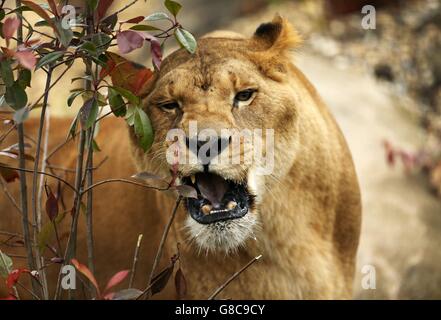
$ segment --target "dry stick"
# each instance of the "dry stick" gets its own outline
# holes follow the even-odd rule
[[[30,231],[28,223],[28,206],[27,189],[26,174],[22,171],[19,172],[20,182],[20,197],[22,216],[22,223],[24,239],[27,254],[29,269],[32,270],[36,270],[36,266],[33,253],[33,248],[32,248]],[[24,127],[23,123],[19,123],[17,126],[18,135],[19,153],[19,165],[20,169],[25,169],[26,165],[25,160]],[[22,20],[19,14],[17,17],[20,22],[20,26],[17,30],[17,36],[18,42],[22,42],[23,36],[23,31],[21,25]],[[31,281],[32,285],[32,289],[34,293],[40,292],[39,282],[33,277]],[[21,7],[21,0],[16,0],[16,7]]]
[[[260,255],[255,257],[250,261],[243,267],[240,270],[236,272],[223,284],[207,299],[210,300],[214,300],[216,296],[224,290],[228,285],[230,283],[235,279],[243,272],[248,268],[254,263],[262,257],[262,255]]]
[[[176,215],[177,210],[182,199],[182,196],[178,196],[173,210],[170,218],[163,233],[157,252],[152,268],[149,278],[148,284],[151,284],[154,274],[162,256],[163,251],[166,240],[170,229]],[[146,299],[150,296],[146,295],[145,299]]]
[[[33,233],[34,237],[34,242],[38,243],[38,235],[41,230],[41,212],[40,207],[41,203],[37,201],[42,199],[38,196],[41,192],[42,184],[38,185],[38,170],[40,162],[41,145],[46,116],[46,111],[48,103],[49,93],[48,89],[51,84],[51,80],[53,69],[49,67],[46,80],[43,104],[41,111],[40,120],[37,138],[36,149],[34,164],[34,170],[32,180],[31,207],[32,205],[33,222],[36,227]],[[46,273],[44,268],[41,273],[41,278],[43,286],[43,295],[44,299],[48,300],[48,293]],[[40,271],[42,264],[42,258],[39,250],[35,250],[37,267]],[[42,172],[44,172],[43,168]]]
[[[136,268],[138,260],[140,248],[143,236],[143,234],[139,234],[135,250],[134,257],[131,270],[130,275],[129,285],[128,288],[132,288],[136,272]]]

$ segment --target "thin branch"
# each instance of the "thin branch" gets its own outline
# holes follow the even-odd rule
[[[139,234],[135,250],[132,266],[130,274],[129,287],[130,288],[132,288],[136,272],[136,268],[138,260],[140,248],[141,246],[143,235],[144,234]]]
[[[133,1],[125,6],[114,13],[115,14],[117,15],[124,11],[135,4],[138,0],[133,0]]]
[[[155,187],[145,184],[131,180],[119,178],[115,178],[113,179],[108,179],[100,181],[90,186],[89,186],[82,191],[83,194],[94,188],[107,183],[119,182],[129,184],[135,185],[143,187],[160,191],[164,191],[169,190],[169,187],[165,188],[159,188]]]
[[[159,264],[162,255],[166,240],[172,224],[175,218],[177,211],[177,210],[182,199],[182,196],[178,196],[176,202],[169,220],[165,228],[160,242],[150,274],[149,278],[148,283],[151,284],[153,278],[156,270]],[[146,295],[146,298],[148,298],[148,295]]]
[[[73,191],[77,194],[78,194],[78,192],[76,188],[71,184],[62,178],[53,174],[47,172],[37,171],[38,174],[48,176],[58,180],[66,185]],[[0,164],[0,167],[3,168],[11,169],[16,170],[23,173],[32,173],[35,171],[33,170],[28,169],[24,169],[17,167],[6,166],[1,164]]]
[[[73,65],[73,64],[69,65],[68,65],[66,69],[63,70],[63,71],[58,77],[45,91],[33,104],[29,109],[30,110],[34,109],[38,104],[48,93],[62,78]]]
[[[227,286],[243,272],[248,268],[262,257],[262,255],[260,255],[255,257],[250,261],[243,267],[238,271],[236,272],[223,284],[207,299],[209,300],[214,300],[216,296],[222,292]]]
[[[2,143],[7,137],[15,128],[16,127],[15,124],[11,126],[0,138],[0,143]]]

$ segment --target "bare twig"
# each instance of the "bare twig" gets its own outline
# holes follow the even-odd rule
[[[38,104],[48,93],[63,77],[72,66],[73,64],[69,65],[68,65],[66,69],[64,69],[62,73],[58,76],[56,80],[52,82],[52,83],[45,91],[32,105],[29,109],[31,110],[35,108]]]
[[[82,193],[85,193],[89,191],[89,190],[104,184],[109,183],[117,182],[135,185],[143,187],[160,191],[164,191],[169,190],[169,187],[165,188],[159,188],[155,187],[142,183],[131,180],[120,178],[115,178],[113,179],[108,179],[100,181],[90,186],[89,186],[82,191]]]
[[[233,274],[230,278],[217,289],[216,290],[208,299],[209,300],[214,300],[218,294],[222,292],[228,285],[230,283],[235,279],[243,272],[248,268],[262,257],[262,255],[260,255],[255,257],[250,261],[243,267],[238,271]]]
[[[37,171],[38,174],[48,176],[60,181],[61,182],[62,182],[66,185],[73,191],[77,194],[78,194],[78,192],[76,188],[71,184],[62,178],[58,176],[47,172]],[[32,173],[35,171],[33,170],[28,169],[24,169],[17,167],[7,166],[0,164],[1,169],[2,168],[6,168],[16,170],[22,173]]]
[[[13,125],[0,137],[0,143],[2,143],[7,137],[15,128],[17,126]]]
[[[130,274],[129,287],[130,288],[132,288],[136,272],[136,268],[138,260],[139,253],[140,247],[142,242],[143,234],[139,234],[135,250],[132,266]]]
[[[160,242],[150,274],[149,278],[148,283],[151,284],[153,278],[158,265],[162,256],[163,251],[166,240],[172,224],[176,215],[177,211],[177,210],[182,199],[183,198],[179,195],[176,201],[176,202],[169,220],[165,228]],[[148,298],[148,295],[145,297]]]
[[[124,11],[135,4],[138,0],[133,0],[132,2],[126,5],[125,6],[114,13],[115,14],[117,15]]]

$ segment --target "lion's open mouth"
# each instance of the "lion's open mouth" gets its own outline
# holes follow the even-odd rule
[[[227,180],[220,176],[212,173],[198,173],[189,177],[182,178],[182,182],[195,188],[198,194],[198,199],[191,198],[187,198],[186,203],[187,209],[193,219],[202,224],[210,224],[215,222],[241,218],[247,214],[253,202],[253,197],[248,191],[247,185],[246,181],[239,183],[229,180]]]

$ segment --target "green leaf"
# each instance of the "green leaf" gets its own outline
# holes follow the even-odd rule
[[[92,148],[94,152],[100,152],[101,150],[95,139],[93,139],[92,142]]]
[[[97,49],[94,43],[93,43],[89,41],[85,41],[80,47],[81,49],[85,51],[91,55],[97,55]]]
[[[115,116],[120,117],[124,117],[126,114],[126,110],[125,103],[122,97],[117,91],[112,88],[109,88],[108,100],[109,102],[110,107]]]
[[[92,127],[97,117],[99,109],[97,99],[93,98],[85,102],[80,111],[80,120],[83,130],[86,130]]]
[[[135,95],[131,92],[130,91],[120,87],[114,86],[115,87],[111,87],[115,90],[128,100],[131,103],[136,106],[140,104],[140,98]]]
[[[4,19],[5,15],[5,10],[4,9],[0,9],[0,21]]]
[[[85,92],[85,90],[81,90],[83,91],[76,91],[72,92],[68,98],[67,103],[69,107],[72,106],[72,105],[74,101],[77,97]]]
[[[54,226],[55,225],[59,226],[58,225],[62,222],[66,215],[66,213],[61,213],[63,214],[59,214],[55,219],[54,222],[50,221],[49,221],[43,225],[40,232],[37,237],[38,247],[39,250],[41,254],[44,253],[46,246],[51,239],[51,238],[55,231]]]
[[[4,278],[7,278],[13,267],[13,263],[11,258],[2,252],[0,250],[0,276]]]
[[[24,107],[18,110],[14,113],[13,120],[18,124],[22,123],[28,118],[29,114],[29,109],[26,107]]]
[[[99,2],[99,0],[87,0],[87,4],[91,10],[91,11],[95,11],[97,9]]]
[[[55,21],[56,30],[58,31],[57,36],[63,46],[67,48],[73,38],[73,32],[70,27],[68,28],[64,28],[61,20],[59,20]]]
[[[41,20],[37,22],[33,25],[36,27],[50,27],[50,24],[45,20]]]
[[[27,87],[30,87],[31,80],[32,74],[31,76],[31,71],[27,69],[23,69],[19,72],[18,81],[19,85],[24,89]]]
[[[13,108],[15,110],[17,110],[23,108],[27,103],[28,99],[25,90],[17,83],[19,82],[15,82],[12,87],[8,87],[6,88],[5,97],[7,104]]]
[[[182,7],[180,4],[174,1],[170,0],[166,0],[164,3],[165,6],[171,14],[172,13],[176,18],[176,16]]]
[[[135,25],[130,28],[131,30],[140,31],[155,31],[157,30],[162,31],[162,30],[156,27],[148,25]]]
[[[126,114],[125,118],[128,125],[130,126],[134,126],[134,121],[136,108],[134,106],[130,105],[127,108]]]
[[[134,124],[135,134],[139,137],[139,141],[141,146],[146,153],[149,150],[153,142],[154,135],[152,126],[150,120],[145,112],[141,108],[137,108],[137,112],[135,113]]]
[[[186,30],[181,28],[177,28],[174,34],[179,44],[189,52],[193,54],[196,50],[197,44],[195,39],[191,33]]]
[[[11,62],[8,60],[2,60],[0,64],[0,69],[1,77],[3,80],[4,84],[8,87],[9,87],[13,86],[14,82],[14,77],[11,66]]]
[[[60,51],[56,51],[47,54],[42,57],[38,62],[35,69],[36,70],[53,62],[57,60],[64,55],[64,52]]]
[[[168,15],[166,13],[160,12],[156,12],[144,18],[144,21],[151,21],[166,20],[170,19]]]
[[[69,129],[67,139],[70,137],[75,138],[77,125],[78,123],[78,113],[72,122]]]
[[[105,52],[109,47],[111,43],[111,37],[104,33],[96,33],[98,34],[93,34],[90,41],[95,45],[96,49],[97,55],[99,55]]]
[[[115,13],[107,17],[103,20],[102,20],[100,25],[103,27],[105,27],[111,30],[113,30],[118,20],[118,16]]]

